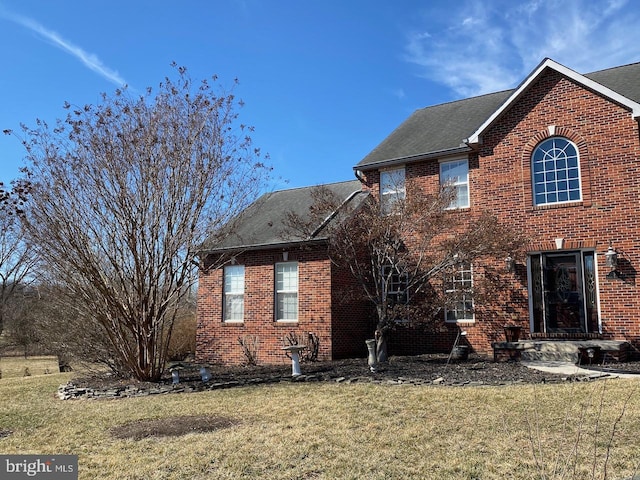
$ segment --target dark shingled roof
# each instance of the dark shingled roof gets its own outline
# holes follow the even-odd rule
[[[304,219],[308,217],[313,201],[312,192],[315,187],[303,187],[272,192],[264,194],[242,212],[232,224],[232,234],[220,241],[209,239],[201,249],[202,253],[225,250],[270,248],[306,242],[324,240],[323,232],[326,225],[317,225],[318,231],[313,239],[289,231],[284,223],[289,213],[293,213]],[[358,180],[354,180],[325,185],[321,186],[329,189],[340,199],[346,202],[360,202],[366,195]]]
[[[386,165],[420,159],[431,156],[435,157],[453,153],[461,153],[472,149],[463,143],[475,131],[502,105],[515,90],[513,89],[427,107],[416,111],[353,168],[357,169],[378,168]],[[583,75],[632,100],[640,103],[640,62],[599,71]]]

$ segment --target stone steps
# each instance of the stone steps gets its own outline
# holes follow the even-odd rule
[[[626,361],[630,343],[623,341],[588,339],[584,340],[535,340],[523,340],[516,342],[498,342],[494,344],[494,352],[500,352],[501,358],[531,362],[561,362],[585,364],[589,363],[600,364],[603,360],[607,362],[616,361]],[[593,358],[589,358],[585,351],[589,348],[594,348]]]

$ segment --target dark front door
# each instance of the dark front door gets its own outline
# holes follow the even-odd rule
[[[575,333],[586,333],[586,328],[584,320],[584,306],[582,288],[582,278],[578,254],[557,255],[547,255],[543,257],[543,265],[544,273],[543,280],[546,309],[546,326],[547,332]]]
[[[595,304],[595,283],[593,254],[589,252],[563,252],[561,253],[549,253],[532,256],[531,261],[531,273],[533,301],[533,332],[576,334],[597,332],[597,310]]]

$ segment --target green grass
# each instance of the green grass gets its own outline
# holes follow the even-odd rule
[[[86,400],[60,401],[54,395],[59,384],[67,383],[71,373],[1,380],[0,385],[0,430],[11,430],[13,434],[0,439],[1,454],[79,454],[80,479],[369,479],[410,478],[426,479],[603,478],[605,462],[611,479],[631,477],[639,463],[640,439],[640,383],[632,379],[552,385],[495,387],[431,387],[320,383],[308,384],[278,384],[187,394],[180,394],[105,401]],[[240,423],[214,432],[138,440],[120,440],[109,433],[111,428],[137,420],[206,414],[234,419]],[[536,463],[532,442],[541,461]]]

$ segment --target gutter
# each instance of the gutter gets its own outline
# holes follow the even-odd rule
[[[399,164],[404,164],[411,163],[458,154],[467,153],[473,150],[468,144],[461,144],[460,146],[452,148],[431,152],[418,154],[405,157],[400,157],[369,163],[365,165],[358,165],[353,168],[358,179],[360,179],[358,172],[362,172],[364,170],[371,170],[383,167],[391,166]]]

